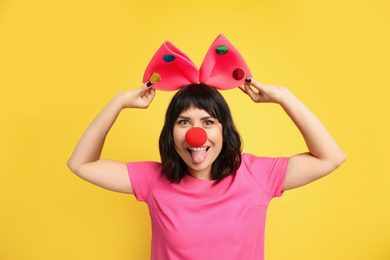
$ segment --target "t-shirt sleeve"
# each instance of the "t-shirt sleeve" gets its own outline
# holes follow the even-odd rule
[[[246,167],[249,172],[260,186],[267,192],[271,199],[275,197],[279,197],[282,196],[283,192],[282,190],[285,180],[289,157],[259,157],[249,154],[244,154],[242,160]]]
[[[161,164],[157,162],[127,162],[127,166],[129,178],[134,191],[134,193],[138,201],[143,201],[148,203],[148,196],[153,186],[158,180],[162,175],[161,168]]]

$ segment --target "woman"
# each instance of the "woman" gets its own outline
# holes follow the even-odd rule
[[[148,108],[155,95],[155,90],[150,87],[152,83],[144,84],[138,89],[118,93],[92,122],[81,138],[68,162],[69,168],[80,177],[94,184],[113,191],[135,194],[138,200],[145,201],[148,205],[152,222],[152,259],[264,259],[264,232],[266,211],[269,202],[273,197],[281,196],[284,191],[302,186],[318,179],[332,172],[344,162],[346,156],[323,125],[308,108],[295,97],[286,87],[280,86],[263,85],[252,78],[247,78],[246,83],[238,87],[256,103],[269,102],[280,104],[299,129],[307,145],[309,152],[295,155],[289,158],[276,158],[258,157],[240,152],[241,143],[226,103],[218,91],[204,84],[191,84],[178,91],[168,107],[165,123],[160,138],[161,163],[153,162],[139,162],[127,163],[101,159],[100,156],[106,136],[121,110],[127,108]],[[206,139],[204,143],[196,147],[189,145],[192,141],[185,136],[193,128],[203,129],[206,133]]]

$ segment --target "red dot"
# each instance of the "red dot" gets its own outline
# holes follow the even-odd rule
[[[245,74],[243,70],[239,68],[236,68],[233,72],[233,78],[237,80],[239,80],[243,79]]]

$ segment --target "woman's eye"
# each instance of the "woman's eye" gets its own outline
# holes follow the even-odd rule
[[[208,121],[205,121],[205,125],[210,125],[214,124],[214,122],[210,120],[206,120]]]
[[[177,123],[185,125],[183,124],[189,124],[189,121],[187,120],[181,120]]]

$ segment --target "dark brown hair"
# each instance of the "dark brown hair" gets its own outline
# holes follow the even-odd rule
[[[234,124],[229,107],[222,95],[213,87],[203,84],[189,84],[179,90],[172,99],[168,107],[166,112],[164,125],[159,138],[159,145],[162,167],[162,171],[170,181],[179,183],[182,178],[189,172],[185,163],[176,151],[173,136],[173,128],[177,119],[181,112],[193,106],[204,110],[219,121],[223,127],[223,144],[221,152],[213,163],[212,168],[212,177],[216,184],[226,177],[236,172],[241,164],[241,139]]]

